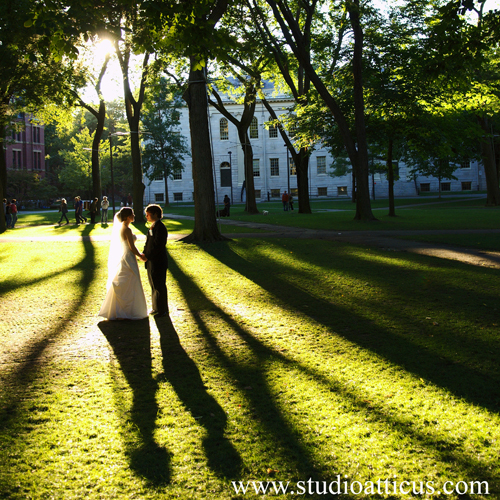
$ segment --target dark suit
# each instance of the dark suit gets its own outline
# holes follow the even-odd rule
[[[148,277],[152,292],[152,309],[160,314],[168,313],[167,293],[166,282],[166,275],[168,264],[166,248],[168,233],[166,227],[159,219],[148,232],[144,251],[147,261],[145,265],[148,273]]]

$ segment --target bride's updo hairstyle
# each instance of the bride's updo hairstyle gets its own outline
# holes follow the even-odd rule
[[[120,210],[117,214],[117,219],[121,222],[125,221],[127,218],[133,215],[133,210],[129,207],[124,207],[120,209]]]

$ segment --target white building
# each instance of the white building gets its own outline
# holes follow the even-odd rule
[[[297,181],[293,163],[290,168],[290,175],[288,180],[287,166],[289,155],[277,128],[266,127],[265,123],[271,119],[262,102],[257,102],[254,118],[249,132],[254,158],[254,181],[257,202],[281,198],[281,193],[290,186],[291,193],[296,195]],[[236,127],[214,108],[209,108],[216,197],[220,204],[227,193],[234,204],[244,200],[242,189],[244,178],[243,150],[239,142]],[[334,177],[330,176],[332,159],[327,150],[318,145],[311,155],[309,165],[309,193],[311,199],[320,198],[351,197],[352,193],[352,178],[350,174],[342,177]],[[475,161],[463,163],[454,173],[458,180],[441,180],[441,191],[471,191],[486,190],[486,185],[483,167]],[[394,189],[395,196],[414,196],[418,192],[438,192],[439,182],[437,178],[420,176],[415,179],[409,175],[408,168],[402,163],[398,163],[399,180],[395,182]],[[186,157],[184,171],[168,181],[170,202],[192,202],[194,191],[190,158]],[[145,203],[162,203],[165,199],[165,188],[163,179],[159,178],[151,181],[145,177]],[[264,90],[277,115],[285,113],[287,108],[293,105],[293,101],[286,95],[275,95],[272,83],[266,83]],[[370,179],[370,192],[375,191],[375,198],[388,198],[388,184],[385,174],[374,174]],[[181,109],[180,132],[186,139],[190,150],[190,140],[188,106]],[[224,102],[228,110],[237,118],[241,117],[243,106],[226,98]]]

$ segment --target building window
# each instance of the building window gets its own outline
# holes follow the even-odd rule
[[[470,160],[465,160],[460,163],[460,168],[463,169],[469,169],[471,168],[471,164]]]
[[[281,198],[281,194],[280,189],[271,189],[271,197],[274,198]]]
[[[156,203],[165,201],[164,200],[164,193],[155,193],[155,201]]]
[[[253,117],[250,126],[250,139],[258,139],[258,121],[256,117]]]
[[[36,126],[33,126],[32,131],[33,129],[33,143],[41,144],[41,140],[40,127]]]
[[[261,190],[255,190],[255,197],[256,199],[260,199],[261,197]]]
[[[296,167],[293,158],[288,157],[289,163],[289,175],[294,176],[298,175],[297,174]]]
[[[33,169],[36,170],[41,170],[42,168],[42,153],[40,152],[36,152],[36,151],[32,154],[34,155],[33,160]]]
[[[183,201],[183,194],[182,192],[180,193],[173,193],[174,199],[174,201]],[[193,194],[193,200],[194,198],[194,192]]]
[[[451,191],[451,183],[449,182],[442,182],[441,185],[441,191]]]
[[[18,142],[22,142],[22,132],[18,132],[12,131],[12,140]]]
[[[462,191],[470,191],[472,189],[470,181],[465,181],[461,183]]]
[[[228,132],[228,120],[225,118],[221,118],[220,121],[220,140],[227,140],[229,139]]]
[[[422,183],[421,182],[420,187],[421,192],[430,192],[430,183]]]
[[[317,159],[317,175],[326,175],[326,157],[324,156],[318,156]]]
[[[175,180],[182,180],[182,171],[177,171],[179,172],[174,172],[172,175],[172,179]]]
[[[276,125],[269,125],[269,138],[277,138],[278,136],[278,129]],[[269,121],[273,120],[271,119],[273,118],[269,117]]]
[[[270,175],[273,176],[279,176],[279,158],[271,158],[270,161]]]
[[[290,190],[290,194],[295,197],[298,197],[298,188],[291,188]]]
[[[340,196],[347,196],[348,194],[347,190],[347,186],[338,186],[337,189],[337,195]]]
[[[229,163],[227,162],[223,162],[220,166],[220,183],[221,187],[231,187],[231,168]]]
[[[256,177],[260,177],[260,160],[258,159],[253,159],[253,176]]]
[[[153,177],[153,181],[163,181],[163,175],[158,175]]]
[[[318,196],[327,196],[327,187],[318,187]]]
[[[13,169],[21,169],[22,163],[22,155],[21,151],[17,150],[13,150],[13,163],[12,165]]]

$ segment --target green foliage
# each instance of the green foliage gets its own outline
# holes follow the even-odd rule
[[[181,172],[184,167],[182,161],[187,153],[186,140],[179,132],[179,123],[180,114],[179,109],[182,104],[181,97],[174,87],[168,85],[166,79],[162,78],[157,85],[151,87],[145,98],[142,115],[142,123],[148,134],[144,136],[144,142],[142,157],[142,161],[145,167],[146,176],[151,180],[157,176],[170,177],[175,173]]]

